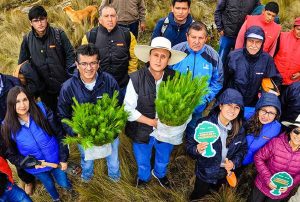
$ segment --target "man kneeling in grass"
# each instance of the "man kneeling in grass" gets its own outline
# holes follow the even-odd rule
[[[158,141],[153,133],[153,129],[157,127],[157,119],[154,102],[161,82],[167,80],[168,76],[173,77],[176,72],[166,67],[181,61],[187,55],[181,51],[171,50],[171,42],[167,39],[163,37],[156,37],[151,41],[151,46],[141,45],[137,45],[135,48],[135,54],[137,58],[146,63],[145,67],[131,74],[124,100],[125,108],[130,114],[126,127],[125,132],[133,141],[133,151],[137,164],[138,170],[136,187],[145,188],[147,183],[151,178],[151,173],[158,181],[162,187],[170,188],[170,183],[166,175],[170,156],[173,149],[174,145],[164,142]],[[155,158],[154,169],[151,170],[151,166],[150,162],[153,146],[155,149]]]

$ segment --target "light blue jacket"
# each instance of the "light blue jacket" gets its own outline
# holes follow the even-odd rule
[[[171,68],[185,75],[188,71],[192,71],[192,77],[208,76],[209,89],[209,93],[205,96],[201,105],[198,105],[194,111],[194,113],[201,113],[205,108],[208,103],[213,99],[214,99],[218,92],[222,89],[223,85],[223,65],[219,56],[217,52],[210,46],[205,44],[202,49],[195,53],[189,46],[187,42],[183,42],[178,44],[171,49],[173,49],[185,52],[187,55],[185,59],[178,63],[172,66]]]

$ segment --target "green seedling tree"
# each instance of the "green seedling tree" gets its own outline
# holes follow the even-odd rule
[[[118,101],[118,92],[115,91],[111,99],[108,94],[103,94],[102,98],[97,100],[96,104],[90,103],[85,103],[79,104],[77,100],[73,97],[74,104],[72,106],[73,112],[72,119],[64,119],[61,121],[71,127],[74,132],[79,135],[75,137],[68,136],[64,139],[64,143],[69,144],[78,143],[82,145],[84,149],[90,148],[94,146],[101,146],[113,142],[116,137],[121,133],[125,126],[128,117],[128,113],[124,109],[124,105],[119,106]]]
[[[189,72],[187,75],[176,73],[173,79],[168,78],[168,80],[161,83],[158,92],[157,98],[155,102],[156,110],[159,120],[163,123],[169,126],[179,126],[184,124],[188,119],[197,105],[201,104],[203,98],[208,92],[208,88],[207,77],[203,77],[197,78],[192,79],[192,74]]]

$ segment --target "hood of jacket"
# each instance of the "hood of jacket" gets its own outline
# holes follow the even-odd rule
[[[278,98],[275,94],[271,93],[263,93],[259,100],[258,101],[255,107],[255,109],[256,111],[263,107],[268,106],[272,106],[276,108],[277,110],[277,112],[280,116],[281,112],[281,104]]]
[[[255,58],[259,57],[262,52],[263,52],[263,48],[265,40],[265,35],[264,31],[261,27],[257,26],[253,26],[249,27],[245,33],[244,38],[244,49],[243,47],[244,52],[248,58]],[[263,39],[263,41],[260,49],[255,55],[251,55],[248,51],[246,47],[246,45],[247,39],[250,34],[255,34],[261,36]]]

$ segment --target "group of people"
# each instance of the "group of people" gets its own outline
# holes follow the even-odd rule
[[[129,116],[124,132],[132,141],[133,154],[137,165],[136,187],[146,189],[152,175],[163,188],[172,188],[167,174],[174,143],[158,136],[157,131],[158,118],[155,108],[155,101],[160,84],[168,78],[172,79],[176,71],[185,74],[191,72],[192,78],[207,76],[209,93],[199,100],[199,105],[194,109],[191,121],[187,124],[185,145],[187,154],[196,160],[195,170],[196,180],[189,200],[197,200],[226,184],[226,175],[234,171],[240,176],[248,165],[254,165],[257,172],[253,188],[247,201],[257,202],[286,200],[292,191],[300,182],[300,53],[300,17],[295,18],[291,32],[281,32],[281,26],[273,21],[279,12],[279,5],[274,2],[266,3],[260,15],[250,15],[257,6],[261,6],[259,1],[219,0],[215,13],[215,22],[221,37],[219,53],[207,44],[208,38],[208,31],[205,24],[194,20],[190,12],[191,0],[173,0],[168,16],[159,20],[154,29],[150,45],[137,45],[138,29],[145,31],[145,4],[143,0],[131,0],[127,1],[111,0],[102,2],[99,8],[99,25],[86,33],[82,40],[82,44],[75,51],[63,30],[53,27],[48,23],[47,12],[42,6],[35,6],[30,9],[28,16],[32,29],[23,39],[20,51],[17,74],[20,79],[8,75],[0,74],[0,118],[1,124],[0,181],[0,201],[31,201],[30,196],[35,179],[40,180],[54,201],[60,201],[60,197],[55,186],[55,182],[68,192],[74,192],[67,175],[69,150],[62,140],[67,136],[79,136],[67,125],[61,122],[62,118],[72,119],[73,96],[80,103],[94,103],[106,93],[112,96],[115,91],[119,91],[119,105],[124,104]],[[209,143],[196,141],[195,136],[201,129],[201,125],[208,122],[218,129],[219,137],[212,145],[216,155],[210,157],[204,156]],[[106,157],[109,178],[114,182],[118,182],[121,177],[118,151],[120,140],[118,136],[111,144],[111,154]],[[90,182],[94,174],[94,160],[86,160],[86,150],[79,144],[82,171],[81,178],[83,183]],[[287,172],[293,179],[293,184],[280,189],[281,195],[274,195],[269,192],[277,188],[271,177],[278,172]],[[25,184],[25,191],[16,186],[6,159],[16,166],[18,176]],[[209,104],[213,102],[213,107],[205,118],[202,114]],[[146,64],[138,70],[138,59]],[[152,153],[154,160],[151,164]],[[35,101],[39,97],[41,101]]]

